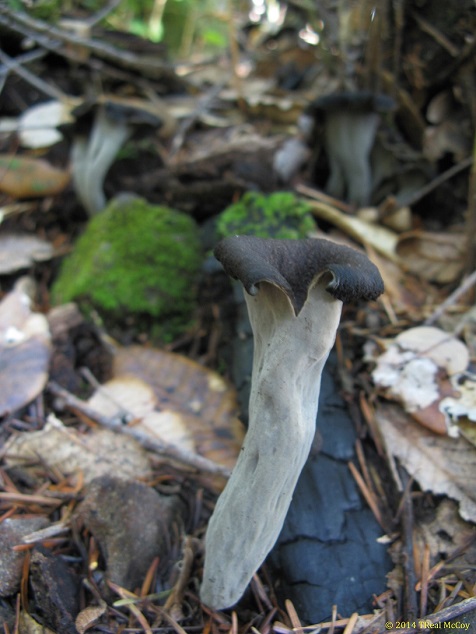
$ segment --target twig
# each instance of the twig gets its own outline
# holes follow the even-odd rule
[[[178,578],[171,591],[164,605],[164,610],[173,618],[177,620],[183,619],[182,607],[184,594],[190,579],[193,563],[197,548],[194,538],[190,536],[186,536],[184,541],[183,552]]]
[[[223,87],[224,83],[220,83],[214,86],[209,92],[199,99],[196,109],[186,118],[181,123],[173,139],[168,157],[170,161],[178,152],[181,148],[188,132],[197,120],[209,107],[212,102],[219,94]]]
[[[8,71],[14,72],[28,83],[36,88],[41,92],[47,95],[53,99],[66,100],[68,96],[59,89],[47,83],[21,65],[26,61],[23,59],[18,60],[13,59],[7,55],[0,49],[0,61]],[[34,58],[39,58],[46,53],[43,51],[35,51],[36,54]]]
[[[472,271],[476,265],[476,208],[476,134],[473,140],[473,162],[469,177],[468,190],[468,204],[466,224],[466,233],[467,237],[466,252],[466,257],[465,268],[466,272]],[[473,96],[473,111],[476,110],[476,100]]]
[[[351,616],[348,623],[345,628],[343,634],[352,634],[353,631],[358,618],[358,613],[354,612]]]
[[[436,177],[426,185],[417,191],[405,198],[400,202],[401,206],[412,206],[442,184],[460,172],[470,167],[473,163],[473,157],[469,156]]]
[[[416,582],[413,555],[413,509],[410,491],[404,493],[402,508],[403,556],[404,582],[404,618],[411,621],[415,620],[418,614],[417,599],[415,591]],[[406,486],[409,480],[409,476],[404,468],[400,467],[399,472],[402,483]]]
[[[425,320],[424,325],[432,325],[443,315],[447,308],[453,305],[476,284],[476,269],[466,278],[456,290],[451,293],[441,305]]]
[[[129,610],[137,620],[143,629],[145,634],[152,634],[152,630],[150,626],[145,617],[139,609],[134,603],[128,603],[127,607]],[[137,595],[108,580],[107,583],[110,588],[123,599],[132,598],[137,598]]]
[[[4,6],[0,6],[0,24],[1,24],[34,40],[41,46],[74,61],[77,61],[77,54],[73,51],[68,50],[67,44],[86,49],[101,59],[113,62],[131,70],[141,71],[151,77],[158,77],[172,75],[173,71],[172,66],[164,63],[155,56],[141,56],[127,50],[120,49],[98,40],[85,38],[61,29],[50,24],[33,18],[22,12],[10,10]]]
[[[384,523],[374,493],[367,486],[364,480],[354,464],[349,461],[348,466],[358,486],[361,493],[365,499],[371,510],[375,518],[384,531],[385,530]]]
[[[116,419],[106,417],[90,407],[83,401],[60,386],[56,382],[50,381],[47,386],[49,392],[63,400],[67,408],[79,412],[104,427],[131,437],[141,444],[144,448],[176,461],[183,465],[203,473],[229,478],[230,473],[229,469],[193,452],[148,436],[137,429],[123,425]]]
[[[93,15],[86,19],[85,21],[89,26],[93,26],[101,21],[106,17],[120,5],[121,0],[112,0],[108,4],[98,11]]]
[[[295,608],[292,602],[288,599],[286,599],[285,604],[287,613],[291,622],[293,627],[293,631],[297,634],[304,634],[301,623],[298,616]]]
[[[457,47],[442,33],[435,27],[431,24],[425,20],[414,11],[412,11],[411,14],[423,32],[427,33],[431,37],[443,48],[453,57],[457,57],[459,55],[459,51]]]
[[[56,506],[62,504],[63,500],[56,498],[33,494],[26,494],[11,492],[0,492],[0,500],[22,505],[40,505],[48,506],[52,505]]]
[[[295,191],[303,195],[313,199],[335,207],[341,211],[351,214],[355,212],[355,208],[350,205],[346,204],[346,203],[326,194],[322,191],[308,186],[301,183],[298,183],[295,187]]]
[[[423,619],[419,619],[419,621],[427,623],[430,627],[440,623],[445,623],[453,619],[458,618],[471,611],[476,609],[476,597],[471,597],[451,606],[443,609],[436,613],[427,616]],[[408,634],[421,633],[421,628],[416,629],[412,629],[398,630],[403,634]]]
[[[420,605],[420,614],[423,618],[427,611],[428,589],[428,581],[430,565],[430,557],[431,553],[430,548],[428,543],[424,543],[424,548],[421,566],[421,582]]]

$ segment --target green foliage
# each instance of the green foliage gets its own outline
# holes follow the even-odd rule
[[[181,333],[189,326],[196,300],[196,283],[202,260],[202,256],[196,223],[186,214],[165,207],[149,205],[144,199],[136,198],[125,201],[113,201],[106,209],[91,220],[82,236],[78,240],[72,253],[64,261],[58,278],[53,288],[53,300],[56,304],[75,300],[86,310],[95,309],[107,323],[124,324],[133,320],[139,329],[152,317],[158,337],[163,341],[172,339]]]
[[[228,207],[219,217],[217,223],[217,231],[220,238],[236,234],[254,235],[260,237],[268,237],[284,239],[297,239],[305,237],[317,227],[310,213],[310,207],[304,202],[298,199],[291,192],[279,192],[267,195],[249,192],[242,197],[240,201]]]
[[[52,23],[57,22],[61,15],[62,5],[61,0],[39,0],[31,5],[23,0],[8,0],[7,4],[13,9],[26,12],[32,17]]]
[[[161,42],[165,44],[170,57],[188,57],[192,51],[209,52],[226,49],[229,43],[229,29],[226,19],[223,15],[222,0],[203,0],[199,3],[194,0],[166,0],[159,3],[149,0],[122,0],[119,6],[108,18],[108,23],[116,28],[125,30],[155,42]]]

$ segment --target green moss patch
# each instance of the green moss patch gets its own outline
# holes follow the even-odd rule
[[[178,335],[189,325],[197,297],[196,283],[202,261],[202,256],[197,225],[192,218],[183,213],[165,207],[149,205],[144,199],[133,198],[126,201],[114,201],[102,212],[90,221],[85,231],[77,242],[73,251],[64,261],[58,278],[53,288],[53,300],[56,304],[75,301],[87,309],[94,308],[105,320],[114,320],[116,324],[127,323],[132,318],[151,316],[161,338],[170,339]]]
[[[316,225],[311,215],[309,206],[304,202],[298,199],[291,192],[279,192],[267,195],[250,192],[245,194],[240,200],[223,211],[217,219],[217,231],[220,238],[226,237],[230,235],[252,235],[265,238],[294,239],[303,238],[316,229]]]

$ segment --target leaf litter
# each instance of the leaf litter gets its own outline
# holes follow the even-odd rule
[[[379,509],[387,540],[393,543],[396,564],[388,590],[375,598],[375,614],[341,617],[336,606],[328,622],[305,627],[291,602],[279,603],[265,568],[252,582],[253,609],[246,605],[229,612],[214,613],[199,604],[197,594],[203,556],[203,532],[226,471],[217,476],[206,470],[213,462],[231,470],[242,439],[233,390],[217,375],[181,355],[136,345],[114,350],[111,375],[92,392],[80,379],[74,394],[48,380],[53,348],[48,324],[19,287],[5,293],[0,309],[3,338],[1,349],[2,457],[0,505],[1,526],[33,516],[49,523],[29,542],[20,530],[14,537],[17,559],[22,562],[12,579],[22,606],[7,619],[22,631],[38,631],[38,621],[28,614],[28,568],[50,579],[51,602],[41,604],[42,587],[34,573],[31,586],[37,588],[37,602],[59,631],[137,631],[272,632],[311,631],[386,632],[385,622],[408,617],[408,606],[401,598],[406,572],[400,558],[409,558],[415,569],[422,616],[435,626],[475,608],[474,579],[470,576],[476,500],[474,488],[474,445],[467,441],[474,420],[473,329],[469,316],[471,287],[457,298],[450,293],[468,269],[466,249],[469,237],[457,226],[452,234],[418,231],[400,234],[400,228],[386,224],[385,211],[395,205],[391,194],[380,207],[370,210],[376,220],[369,222],[338,201],[315,202],[315,217],[338,228],[339,237],[361,243],[382,268],[388,292],[374,315],[351,314],[341,336],[371,338],[381,353],[368,358],[369,369],[362,369],[359,361],[349,359],[342,373],[351,372],[363,385],[362,403],[368,399],[365,415],[369,426],[360,431],[384,447],[401,506],[390,503],[384,484],[370,458],[360,457],[361,480]],[[201,135],[182,135],[169,174],[184,181],[196,172],[227,179],[237,153],[246,164],[246,146],[273,153],[282,142],[243,122],[243,111],[256,117],[263,113],[275,125],[293,126],[306,98],[282,96],[268,80],[234,86],[223,96],[228,112],[200,112]],[[121,521],[122,487],[132,481],[142,489],[172,496],[179,491],[188,503],[183,530],[173,521],[165,530],[177,568],[167,581],[168,600],[156,592],[160,562],[150,560],[148,570],[141,570],[142,586],[129,589],[107,579],[106,535]],[[401,116],[426,134],[424,151],[430,158],[450,156],[467,165],[467,137],[458,109],[462,104],[453,100],[450,108],[433,103],[425,121],[406,103]],[[51,244],[35,236],[4,236],[0,253],[1,274],[6,276],[52,258]],[[20,168],[20,182],[6,192],[17,197],[61,195],[67,184],[67,171],[40,172],[49,165],[21,160],[18,166],[43,182],[32,190]],[[83,571],[83,594],[92,605],[83,604],[75,623],[58,586],[69,579],[69,573],[54,567],[62,556]],[[89,486],[96,486],[96,499],[89,514],[104,510],[104,532],[80,524],[76,511]],[[206,125],[223,127],[229,118],[237,123],[238,149],[206,142]],[[434,310],[442,309],[437,322],[440,340],[420,327]],[[131,511],[130,522],[145,517],[147,493]],[[398,520],[403,515],[415,548],[407,549]],[[248,185],[242,174],[231,183],[237,192]],[[63,355],[73,373],[79,374],[69,356],[67,336]],[[97,40],[81,43],[99,55],[112,49],[93,48]],[[443,48],[449,44],[434,30],[427,30]],[[295,190],[314,199],[314,193],[298,184]],[[436,356],[442,340],[450,346],[442,356]],[[194,78],[195,90],[203,90],[203,85],[197,73]],[[224,139],[222,131],[210,130],[210,138]],[[38,540],[48,551],[30,551]],[[417,515],[413,517],[404,504],[408,498]],[[112,507],[100,504],[108,495],[114,500]],[[411,475],[410,484],[402,478],[402,467]],[[422,194],[418,189],[409,192],[414,201]],[[115,61],[127,63],[117,48]],[[440,187],[443,181],[435,179],[430,187]],[[55,533],[58,524],[70,532]],[[468,208],[469,221],[476,213]],[[128,65],[138,61],[126,56]],[[404,227],[408,231],[408,207]]]

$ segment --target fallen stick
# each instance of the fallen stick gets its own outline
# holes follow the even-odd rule
[[[62,400],[67,408],[73,411],[77,411],[102,426],[119,433],[132,437],[143,447],[148,450],[178,462],[183,465],[201,472],[226,478],[230,476],[229,469],[193,452],[148,436],[141,431],[123,424],[118,418],[111,418],[104,416],[92,408],[83,401],[53,381],[50,381],[47,386],[49,392]]]

